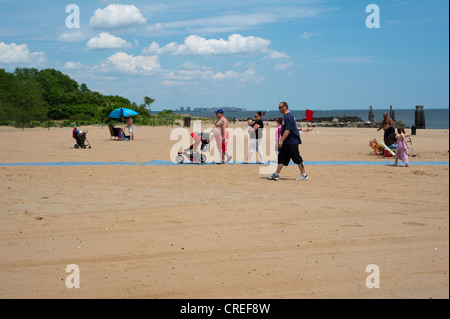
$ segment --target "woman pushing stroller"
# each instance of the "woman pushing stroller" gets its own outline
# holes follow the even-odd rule
[[[203,164],[205,163],[207,159],[203,152],[208,152],[210,149],[210,138],[209,133],[197,132],[193,132],[191,135],[194,140],[194,144],[193,144],[188,148],[183,151],[178,153],[177,161],[178,165],[184,163],[184,156],[192,162]],[[200,153],[197,149],[201,142],[202,146],[201,144]]]

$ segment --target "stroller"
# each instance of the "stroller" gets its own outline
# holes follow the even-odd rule
[[[80,131],[74,126],[73,134],[73,138],[76,140],[76,144],[74,146],[75,149],[80,149],[78,148],[85,149],[88,147],[90,150],[91,148],[91,146],[89,142],[86,137],[88,131]]]
[[[208,133],[197,133],[195,132],[190,135],[194,138],[195,143],[191,145],[188,149],[184,150],[184,152],[179,152],[176,161],[179,164],[183,164],[186,157],[190,162],[201,164],[205,164],[208,158],[202,152],[209,152],[210,148],[210,138]],[[200,151],[197,150],[197,146],[201,143]]]

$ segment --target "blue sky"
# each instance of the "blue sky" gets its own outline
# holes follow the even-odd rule
[[[90,89],[108,95],[121,95],[141,105],[144,96],[155,98],[152,110],[175,109],[182,107],[216,107],[231,106],[255,109],[275,110],[280,101],[287,101],[292,109],[364,109],[371,105],[376,109],[397,108],[412,108],[416,105],[423,105],[427,108],[449,108],[449,0],[374,0],[370,1],[356,0],[341,1],[325,0],[226,0],[197,0],[113,1],[99,0],[66,2],[57,0],[35,1],[0,0],[0,67],[12,72],[17,67],[54,68],[68,74],[80,83],[86,83]],[[366,19],[372,12],[365,12],[368,4],[375,4],[379,7],[380,28],[367,28]],[[68,4],[76,4],[80,11],[80,28],[68,28],[66,20],[74,11],[65,12]]]

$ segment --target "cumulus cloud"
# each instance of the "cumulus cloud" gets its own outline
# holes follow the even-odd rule
[[[103,9],[97,9],[94,14],[94,16],[90,18],[90,23],[92,27],[101,28],[113,28],[128,27],[134,25],[146,24],[147,20],[142,14],[138,8],[133,5],[112,4]]]
[[[83,64],[79,62],[73,62],[72,61],[65,63],[65,64],[63,68],[66,69],[71,70],[75,70],[84,68]]]
[[[132,45],[119,37],[114,36],[106,32],[103,32],[97,37],[92,38],[87,42],[86,47],[91,50],[117,49],[124,49],[132,47]]]
[[[284,52],[282,53],[275,50],[271,51],[270,51],[266,58],[273,60],[282,59],[288,59],[291,57],[285,53]]]
[[[135,56],[127,54],[123,52],[119,52],[106,59],[106,61],[96,68],[97,68],[104,72],[118,72],[126,74],[136,74],[149,75],[153,74],[162,70],[159,60],[157,56]]]
[[[16,43],[7,44],[3,42],[0,42],[0,63],[9,64],[15,64],[19,63],[30,64],[41,64],[46,62],[45,53],[41,52],[30,52],[26,44],[17,45]]]
[[[242,54],[260,52],[269,52],[268,46],[272,43],[270,40],[252,36],[245,37],[239,34],[231,34],[227,40],[221,39],[207,39],[196,35],[192,35],[186,38],[183,44],[172,42],[161,48],[158,43],[154,42],[147,48],[144,49],[143,54],[157,54],[186,55],[225,55]]]
[[[77,42],[82,41],[86,39],[86,37],[82,32],[78,31],[76,32],[67,32],[60,35],[57,40],[61,42]]]
[[[227,70],[222,72],[213,70],[210,68],[205,66],[201,67],[189,62],[182,65],[174,71],[169,71],[164,75],[165,81],[164,83],[169,86],[181,85],[185,83],[189,83],[193,81],[222,81],[231,80],[243,83],[252,82],[261,82],[265,78],[257,76],[256,71],[254,67],[250,67],[243,72],[239,72],[232,70]]]

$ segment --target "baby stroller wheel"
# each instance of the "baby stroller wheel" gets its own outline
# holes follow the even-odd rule
[[[176,159],[177,164],[183,164],[184,162],[184,157],[182,155],[178,155]]]
[[[78,143],[77,145],[76,143],[74,146],[75,149],[78,149],[79,147]]]

